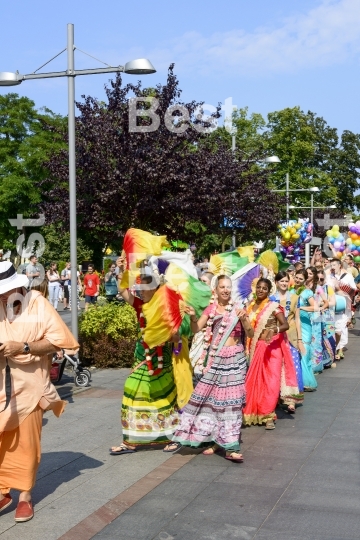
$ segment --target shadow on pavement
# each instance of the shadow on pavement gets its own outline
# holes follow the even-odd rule
[[[40,468],[40,474],[41,478],[37,481],[33,491],[33,499],[35,503],[39,503],[43,499],[54,492],[57,488],[66,483],[81,475],[85,475],[87,471],[102,466],[103,462],[79,452],[74,452],[65,451],[61,452],[49,452],[42,454]]]

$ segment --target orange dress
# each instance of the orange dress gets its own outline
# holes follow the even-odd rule
[[[47,355],[39,356],[21,353],[7,358],[11,371],[12,392],[9,405],[0,415],[0,489],[4,494],[12,488],[28,491],[33,487],[40,458],[41,419],[44,410],[52,410],[56,416],[60,416],[65,407],[65,402],[61,400],[55,388],[50,381],[50,363]],[[26,342],[30,343],[46,339],[56,347],[77,350],[79,345],[59,315],[45,298],[37,291],[30,291],[24,297],[21,313],[11,322],[7,319],[7,311],[0,301],[0,344],[9,341]],[[0,412],[4,408],[6,400],[5,389],[5,360],[0,365]]]

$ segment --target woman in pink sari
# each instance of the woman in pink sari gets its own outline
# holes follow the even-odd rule
[[[295,367],[293,362],[289,345],[286,335],[289,326],[284,314],[284,310],[278,303],[269,299],[269,295],[272,287],[270,280],[261,278],[256,285],[256,299],[249,306],[247,311],[254,330],[254,337],[248,341],[250,364],[245,383],[246,393],[246,405],[244,411],[244,425],[259,424],[266,423],[266,429],[274,429],[275,411],[279,396],[288,407],[288,412],[295,413],[295,403],[300,399]]]

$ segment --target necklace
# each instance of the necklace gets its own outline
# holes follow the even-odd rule
[[[269,298],[266,298],[259,304],[258,305],[254,299],[249,305],[247,309],[248,314],[249,316],[250,322],[253,328],[255,327],[257,318],[258,315],[267,304],[270,301]],[[254,311],[253,309],[256,304],[258,306],[256,310]]]
[[[150,376],[154,375],[158,375],[162,371],[163,367],[163,345],[157,346],[156,347],[154,352],[150,353],[150,349],[146,342],[145,342],[143,337],[141,341],[145,351],[145,360],[148,370]],[[146,324],[145,318],[142,310],[139,317],[139,323],[142,336],[144,335]],[[152,359],[155,353],[156,353],[158,361],[158,365],[157,369],[154,369]]]
[[[234,304],[233,300],[230,300],[228,304],[225,307],[225,311],[215,340],[213,344],[211,344],[213,335],[213,329],[214,319],[216,314],[216,310],[218,305],[215,301],[213,304],[213,308],[210,312],[206,327],[204,338],[204,344],[202,353],[198,363],[199,366],[203,365],[207,357],[208,352],[211,345],[211,349],[209,353],[210,356],[215,356],[226,327],[227,327]]]

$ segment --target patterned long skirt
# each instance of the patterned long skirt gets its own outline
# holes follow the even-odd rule
[[[133,371],[125,381],[124,394],[122,404],[121,419],[124,442],[135,446],[142,446],[164,444],[170,441],[178,423],[178,413],[176,387],[174,380],[170,347],[167,343],[163,349],[163,368],[159,375],[149,375],[147,365],[144,364],[137,368],[145,358],[145,352],[142,346],[138,341],[135,353],[136,359],[132,367]],[[154,354],[153,359],[154,368],[157,369],[157,359]]]
[[[237,346],[223,347],[215,357],[210,367],[198,383],[191,396],[189,402],[182,411],[180,425],[174,434],[173,441],[179,442],[185,446],[199,447],[206,443],[213,442],[227,450],[240,451],[240,433],[242,422],[242,411],[245,404],[245,393],[246,359],[242,344]]]

